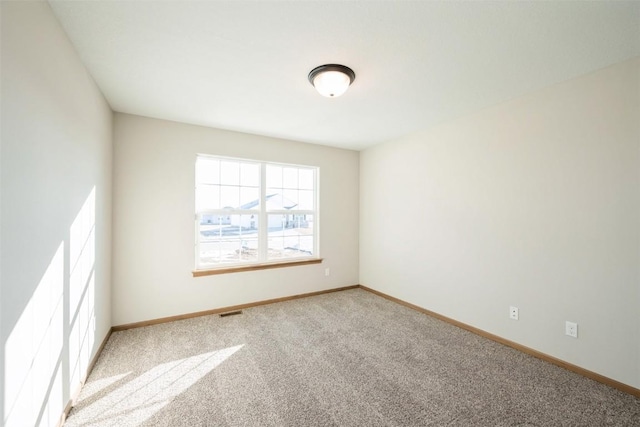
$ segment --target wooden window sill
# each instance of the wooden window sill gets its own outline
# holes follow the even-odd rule
[[[279,262],[259,264],[255,264],[244,266],[237,266],[217,268],[202,270],[196,270],[192,271],[193,277],[197,277],[222,274],[261,270],[277,268],[282,268],[296,266],[322,263],[323,259],[319,258],[317,259],[310,259],[298,260]]]

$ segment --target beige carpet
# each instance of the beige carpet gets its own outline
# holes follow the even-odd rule
[[[227,317],[209,316],[114,333],[106,346],[65,425],[72,426],[478,426],[640,426],[640,399],[626,394],[358,289],[247,309],[242,315]]]

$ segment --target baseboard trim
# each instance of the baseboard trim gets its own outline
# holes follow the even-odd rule
[[[509,347],[568,370],[616,389],[640,398],[640,389],[631,386],[586,369],[533,349],[461,322],[432,311],[391,296],[363,285],[359,285],[360,288],[379,296],[422,313],[446,322],[453,325]]]
[[[88,366],[87,370],[80,383],[76,389],[71,395],[70,399],[64,409],[60,417],[56,427],[62,427],[75,403],[76,403],[82,389],[94,367],[97,361],[105,347],[113,331],[113,328],[110,328],[102,342]]]
[[[298,299],[357,288],[361,285],[353,285],[349,286],[313,292],[278,298],[225,307],[185,314],[126,324],[111,327],[114,332],[143,327],[181,320],[204,316],[217,314],[226,312],[246,309],[259,306]]]

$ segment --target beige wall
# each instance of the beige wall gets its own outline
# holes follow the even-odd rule
[[[620,64],[404,138],[363,151],[360,158],[360,280],[362,284],[638,388],[640,385],[640,160],[640,59]],[[579,339],[564,336],[565,320],[579,323]],[[511,321],[507,315],[510,304],[520,308],[520,321]]]
[[[1,3],[1,123],[1,286],[0,313],[2,344],[0,410],[5,426],[55,426],[72,393],[76,391],[93,355],[111,327],[110,284],[112,112],[82,64],[46,2],[6,2]]]
[[[357,152],[189,125],[116,113],[115,124],[114,184],[113,324],[117,325],[344,286],[358,284],[358,206],[359,156]],[[322,264],[193,278],[191,273],[194,268],[194,165],[198,153],[316,166],[320,166],[320,255],[325,259]],[[330,268],[331,276],[325,277],[324,268]]]

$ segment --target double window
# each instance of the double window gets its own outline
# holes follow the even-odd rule
[[[318,171],[317,167],[271,163],[247,160],[198,155],[196,161],[196,271],[216,268],[260,264],[318,258],[318,184]]]

